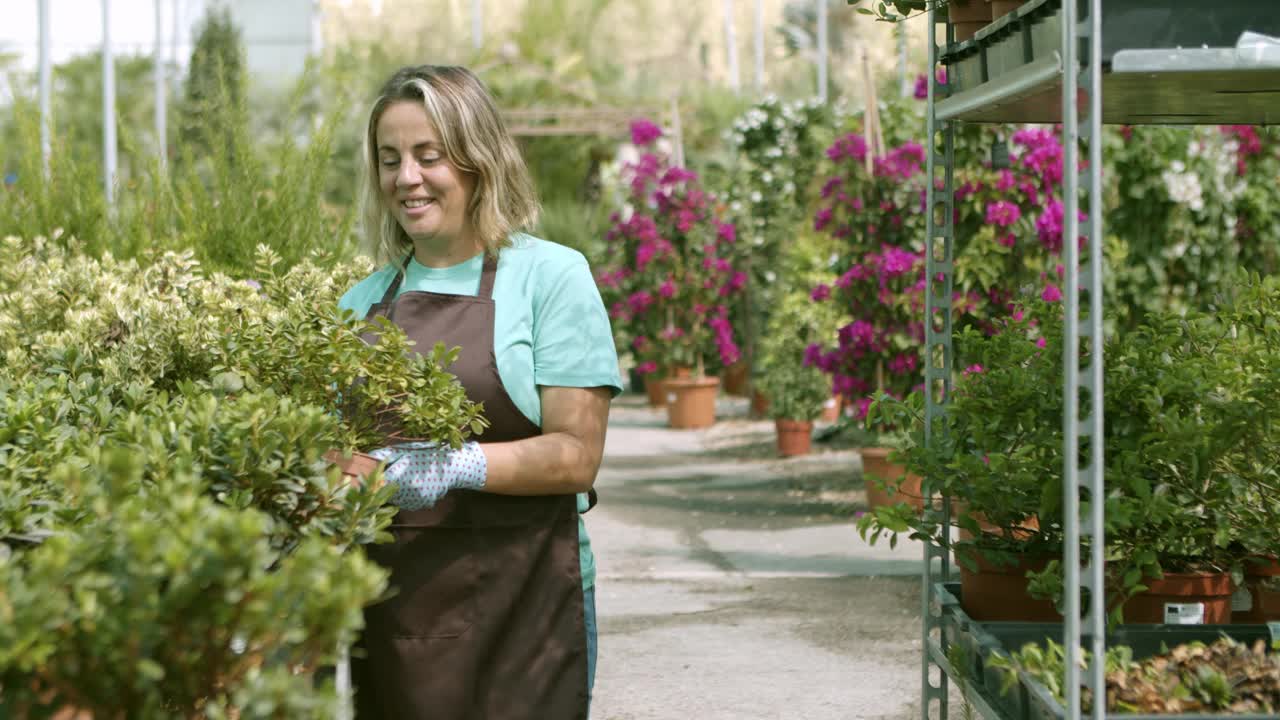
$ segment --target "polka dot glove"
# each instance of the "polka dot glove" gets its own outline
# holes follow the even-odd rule
[[[485,485],[487,466],[486,458],[478,443],[470,441],[457,450],[430,442],[414,442],[376,449],[369,454],[386,463],[384,474],[385,481],[398,487],[390,502],[404,510],[417,510],[432,507],[452,489],[482,490]]]

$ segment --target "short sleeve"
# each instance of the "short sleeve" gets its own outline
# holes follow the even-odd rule
[[[381,299],[397,273],[397,267],[389,265],[372,274],[350,289],[340,299],[338,305],[340,309],[352,311],[357,318],[364,318],[372,306]]]
[[[617,354],[609,318],[586,259],[576,252],[574,259],[562,266],[553,278],[547,278],[545,289],[534,298],[533,335],[534,379],[537,386],[588,387],[610,387],[615,398],[622,390]]]

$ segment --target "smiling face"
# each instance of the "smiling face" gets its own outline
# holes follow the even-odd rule
[[[468,209],[476,185],[474,175],[460,171],[446,155],[439,134],[430,121],[426,110],[420,102],[398,101],[386,107],[376,124],[376,157],[382,200],[406,234],[413,240],[420,262],[424,255],[438,257],[445,262],[470,257],[480,246]]]

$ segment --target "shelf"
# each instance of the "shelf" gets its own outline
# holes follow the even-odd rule
[[[1221,0],[1214,6],[1201,5],[1193,17],[1174,16],[1172,9],[1156,15],[1152,0],[1114,0],[1103,7],[1103,122],[1122,124],[1273,124],[1280,120],[1280,45],[1258,53],[1203,44],[1229,42],[1226,38],[1249,31],[1280,33],[1280,13],[1249,8],[1242,0]],[[947,47],[940,60],[947,65],[952,94],[937,101],[938,119],[975,122],[1052,123],[1061,122],[1063,66],[1061,55],[1062,12],[1059,0],[1036,0],[985,28],[972,40]],[[1082,111],[1087,109],[1087,97],[1081,94]]]

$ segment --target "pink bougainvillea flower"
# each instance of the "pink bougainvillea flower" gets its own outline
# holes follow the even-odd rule
[[[1047,341],[1045,337],[1041,337],[1036,340],[1036,347],[1044,349],[1047,345]]]
[[[1042,300],[1049,302],[1057,302],[1062,300],[1062,294],[1060,289],[1056,285],[1048,284],[1044,289],[1041,295]]]
[[[643,147],[648,145],[662,137],[663,133],[662,129],[647,119],[637,119],[630,122],[630,131],[632,144]]]
[[[986,222],[997,226],[1006,228],[1016,223],[1021,217],[1021,210],[1016,204],[1003,200],[987,203],[986,210]]]
[[[811,291],[811,299],[818,302],[824,301],[830,297],[831,293],[831,287],[825,284],[820,284]]]
[[[830,223],[833,216],[833,212],[831,208],[823,208],[818,210],[814,217],[814,230],[819,232],[825,229]]]
[[[674,296],[676,291],[675,283],[669,278],[663,282],[659,289],[659,295],[664,298],[670,298]]]
[[[647,361],[636,365],[636,372],[643,375],[652,373],[657,371],[658,367],[656,361]]]
[[[983,366],[979,364],[973,364],[963,370],[962,374],[965,376],[976,374],[980,374],[984,372]]]

